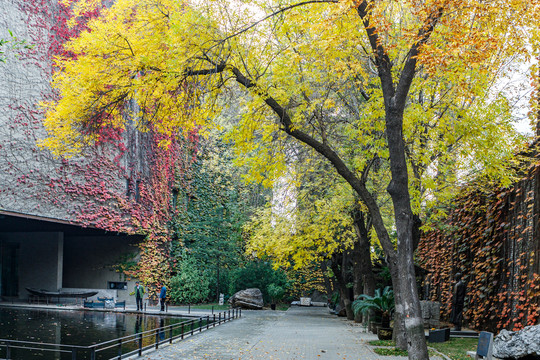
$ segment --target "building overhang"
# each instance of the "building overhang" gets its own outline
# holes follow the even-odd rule
[[[137,234],[130,234],[126,232],[114,232],[92,227],[84,226],[68,220],[45,217],[37,215],[28,214],[4,210],[0,210],[0,233],[25,232],[62,232],[66,235],[71,236],[128,236],[142,240],[146,236]]]

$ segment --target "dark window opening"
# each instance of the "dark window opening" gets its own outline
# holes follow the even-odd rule
[[[18,276],[19,266],[19,244],[3,242],[0,245],[0,296],[13,297],[18,296],[19,288]]]
[[[173,188],[172,193],[172,205],[173,209],[176,209],[178,205],[178,201],[179,191],[177,188]]]
[[[136,180],[135,187],[135,199],[138,203],[140,200],[140,186],[141,180]]]
[[[121,290],[127,290],[127,282],[117,282],[109,281],[108,284],[108,289]]]
[[[130,199],[132,194],[131,189],[131,181],[130,179],[126,179],[126,196],[128,200]]]

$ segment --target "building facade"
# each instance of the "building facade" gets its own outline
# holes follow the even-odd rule
[[[185,169],[187,165],[183,162],[182,151],[187,143],[174,142],[168,150],[157,147],[159,140],[151,131],[143,134],[128,126],[124,131],[116,130],[103,137],[98,144],[88,144],[80,155],[70,158],[56,157],[38,144],[46,135],[42,122],[44,111],[39,104],[56,96],[49,84],[54,70],[54,57],[63,53],[62,44],[79,30],[68,27],[69,9],[52,0],[35,1],[11,0],[0,0],[0,37],[6,39],[16,38],[27,42],[32,47],[6,45],[2,48],[4,58],[0,65],[0,294],[4,299],[24,299],[28,297],[27,287],[55,291],[62,289],[99,289],[102,295],[113,295],[119,300],[130,300],[129,294],[135,274],[119,270],[119,264],[140,261],[140,248],[146,246],[144,242],[159,242],[154,248],[165,249],[168,237],[167,222],[170,218],[173,189],[176,185],[178,169]]]

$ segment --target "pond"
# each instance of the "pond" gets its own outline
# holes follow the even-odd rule
[[[181,322],[187,320],[178,317],[160,316],[144,314],[134,314],[96,311],[61,310],[9,308],[0,307],[0,339],[18,340],[27,341],[71,345],[81,345],[86,346]],[[45,353],[31,353],[27,350],[13,349],[11,353],[12,358],[17,360],[36,359],[71,359],[71,354]],[[117,349],[107,354],[101,353],[98,359],[107,359],[116,355]],[[122,347],[124,352],[135,350],[137,345],[133,342]],[[0,348],[0,358],[5,358],[5,348]],[[83,359],[88,357],[81,354],[76,359]]]

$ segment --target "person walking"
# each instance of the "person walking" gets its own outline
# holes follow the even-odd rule
[[[161,308],[160,311],[164,311],[165,309],[165,302],[167,293],[167,289],[165,285],[163,285],[161,289],[159,297],[160,301]]]
[[[145,292],[145,290],[143,286],[139,284],[139,283],[137,280],[134,291],[136,299],[137,311],[142,311],[143,309],[143,299]]]

